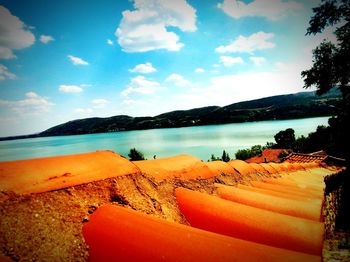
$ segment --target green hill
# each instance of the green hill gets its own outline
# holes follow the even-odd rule
[[[165,113],[152,117],[133,117],[124,115],[120,115],[106,118],[89,118],[70,121],[53,127],[35,135],[7,138],[1,140],[8,139],[44,136],[49,136],[70,135],[135,130],[192,126],[203,125],[231,123],[267,120],[276,120],[302,118],[334,115],[338,104],[341,100],[341,96],[339,92],[331,92],[323,96],[318,96],[313,92],[302,92],[300,93],[275,96],[254,100],[236,103],[222,107],[216,106],[212,106],[187,110],[181,110]]]

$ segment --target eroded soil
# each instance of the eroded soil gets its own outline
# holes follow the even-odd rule
[[[248,176],[244,180],[242,176],[223,175],[208,179],[198,179],[185,181],[177,180],[169,180],[161,182],[157,182],[150,178],[143,175],[127,175],[89,183],[64,189],[43,193],[23,195],[19,195],[12,193],[2,193],[0,204],[0,253],[16,261],[88,261],[88,248],[85,243],[81,232],[83,223],[88,221],[90,215],[100,206],[107,203],[112,203],[172,221],[187,224],[184,218],[179,212],[174,195],[174,189],[180,186],[199,191],[213,193],[214,189],[214,183],[221,183],[229,185],[240,183],[248,184],[250,180],[261,180],[260,176]]]
[[[252,181],[272,176],[257,174],[244,176],[237,174],[235,175],[221,175],[208,179],[181,180],[177,179],[158,182],[152,178],[144,175],[129,175],[97,181],[64,189],[43,193],[23,195],[19,195],[12,193],[0,193],[0,261],[2,261],[1,253],[15,261],[88,261],[88,247],[84,241],[82,234],[82,225],[89,220],[89,216],[99,207],[107,203],[124,206],[138,211],[179,223],[188,224],[179,211],[174,195],[175,188],[180,186],[198,191],[215,194],[214,182],[229,185],[236,185],[237,183],[248,184]],[[349,254],[349,249],[340,249],[340,245],[344,235],[331,235],[324,241],[324,261],[350,261]]]

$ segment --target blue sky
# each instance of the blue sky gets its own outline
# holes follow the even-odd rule
[[[300,71],[310,68],[312,60],[311,50],[325,38],[334,39],[331,30],[315,37],[304,35],[313,9],[320,1],[256,0],[252,1],[218,0],[202,1],[196,0],[124,0],[116,1],[98,0],[51,1],[39,0],[24,1],[18,0],[0,1],[0,136],[36,133],[58,124],[75,119],[95,116],[102,117],[124,114],[134,116],[152,116],[169,111],[213,105],[222,106],[236,102],[274,95],[304,91]]]

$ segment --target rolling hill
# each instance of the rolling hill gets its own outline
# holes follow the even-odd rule
[[[324,116],[328,116],[336,114],[336,109],[341,100],[341,94],[335,90],[322,96],[318,96],[313,92],[302,92],[294,94],[274,96],[248,101],[236,103],[222,107],[216,106],[212,106],[187,110],[181,110],[165,113],[152,117],[133,117],[125,115],[121,115],[104,118],[95,117],[70,121],[50,128],[38,134],[26,136],[6,138],[2,138],[2,140],[7,139],[48,136],[71,135],[134,130],[161,128],[167,128],[193,126],[245,122],[253,121],[289,119]]]

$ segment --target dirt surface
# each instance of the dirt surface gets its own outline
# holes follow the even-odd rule
[[[88,221],[90,215],[99,207],[107,203],[113,203],[171,221],[188,224],[178,210],[174,195],[175,187],[183,187],[203,192],[214,193],[214,183],[222,183],[228,185],[235,185],[239,183],[249,184],[250,179],[261,180],[261,176],[257,175],[244,178],[240,175],[220,175],[214,178],[206,179],[181,180],[177,179],[157,182],[153,178],[142,175],[127,175],[84,184],[50,192],[22,195],[11,193],[2,193],[0,204],[0,253],[16,261],[88,261],[88,250],[81,233],[83,223]]]
[[[141,174],[140,170],[131,162],[124,157],[111,151],[97,151],[92,152],[70,155],[48,157],[44,158],[0,162],[0,192],[14,192],[20,194],[41,193],[74,186],[104,179],[132,174]]]
[[[88,261],[88,248],[82,236],[82,225],[88,221],[91,214],[99,207],[107,203],[119,205],[164,219],[184,224],[188,224],[180,212],[176,203],[174,192],[175,188],[182,187],[202,192],[206,192],[216,195],[214,183],[229,185],[245,184],[249,185],[251,181],[258,181],[268,177],[278,177],[278,175],[264,174],[259,173],[243,175],[236,173],[232,175],[222,174],[211,178],[182,180],[178,178],[158,181],[152,176],[141,174],[126,175],[69,187],[64,189],[41,193],[22,195],[11,193],[0,193],[0,261],[3,261],[2,255],[10,258],[14,261]],[[333,261],[334,256],[327,255],[334,245],[332,241],[325,240],[325,245],[327,252],[324,261]]]

